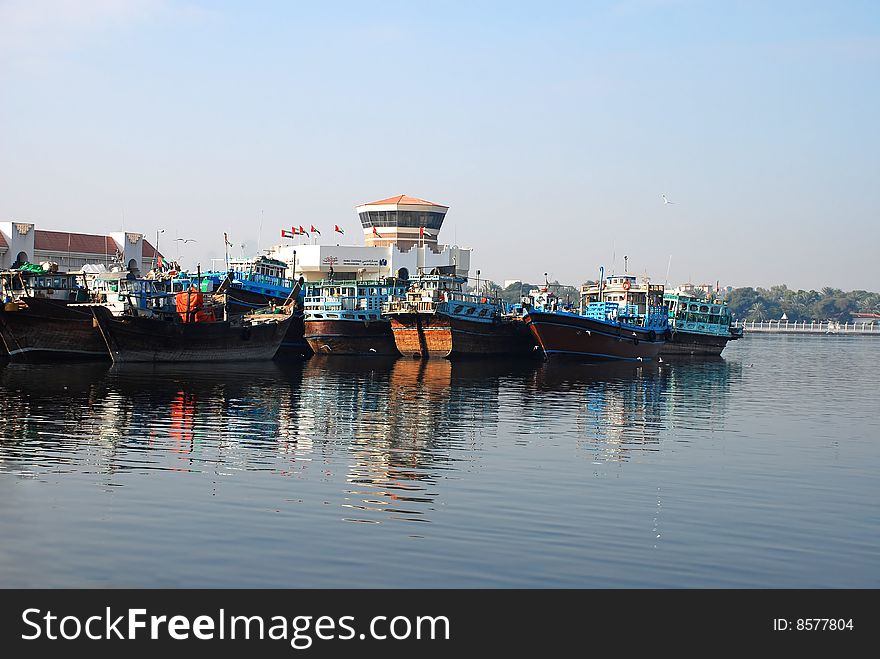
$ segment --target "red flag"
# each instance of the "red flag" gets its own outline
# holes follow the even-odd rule
[[[162,268],[163,266],[163,259],[161,255],[158,255],[157,260],[157,266],[158,268]]]
[[[321,232],[313,225],[309,225],[311,226],[311,232],[320,235]]]
[[[334,225],[334,231],[344,235],[344,230],[337,225]]]
[[[373,231],[372,231],[374,235],[379,236],[381,236],[380,235],[377,230],[376,227],[373,227]]]
[[[424,227],[420,227],[419,230],[420,239],[421,238],[423,238],[425,234]]]
[[[299,229],[299,233],[302,235],[309,235],[309,234],[300,224]]]
[[[295,236],[295,232],[290,232],[283,229],[281,231],[281,237],[284,238],[292,238]]]

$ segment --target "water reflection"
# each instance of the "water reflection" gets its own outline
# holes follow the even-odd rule
[[[521,437],[549,437],[558,442],[571,438],[597,462],[624,462],[641,453],[658,451],[665,440],[677,441],[682,431],[712,432],[723,427],[732,381],[741,376],[739,365],[721,361],[679,361],[674,363],[594,365],[526,362],[335,358],[315,357],[304,363],[212,366],[72,364],[61,368],[47,365],[8,365],[0,368],[0,415],[3,419],[0,470],[30,476],[75,470],[104,475],[100,482],[114,485],[113,475],[123,472],[177,471],[218,475],[259,472],[332,484],[343,492],[344,520],[375,523],[390,519],[428,523],[442,493],[443,481],[466,471],[496,444],[514,443]]]
[[[627,362],[589,365],[560,362],[547,362],[534,376],[534,394],[522,402],[525,414],[532,418],[549,417],[548,422],[555,427],[554,420],[566,419],[576,435],[593,454],[596,461],[607,462],[627,461],[636,452],[657,451],[665,431],[684,427],[710,431],[722,427],[728,403],[731,382],[740,372],[740,366],[731,364],[720,358],[716,360],[677,360],[673,362],[644,364]]]

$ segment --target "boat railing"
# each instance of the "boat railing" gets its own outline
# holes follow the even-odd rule
[[[381,298],[376,296],[313,296],[304,298],[304,305],[308,308],[313,309],[361,311],[381,308]]]
[[[435,313],[438,302],[430,300],[404,300],[397,299],[382,304],[382,314],[409,313]]]
[[[233,270],[234,277],[242,282],[263,284],[283,288],[292,289],[299,282],[296,280],[269,275],[254,273],[244,270]]]

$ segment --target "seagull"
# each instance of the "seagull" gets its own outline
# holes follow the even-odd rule
[[[373,348],[369,348],[369,351],[374,353],[377,352],[376,349]]]
[[[662,194],[660,195],[663,200],[664,204],[673,204],[676,202],[672,202],[668,200],[665,194]]]

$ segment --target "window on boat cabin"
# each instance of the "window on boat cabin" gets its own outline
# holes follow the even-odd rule
[[[457,305],[453,311],[453,313],[461,313],[462,309],[463,309],[463,305]]]
[[[484,308],[480,311],[479,316],[484,317],[487,313],[488,310]]]
[[[321,314],[315,313],[314,316],[316,318],[323,318],[323,315]]]
[[[366,320],[366,316],[362,314],[360,314],[356,317],[361,320]]]
[[[469,307],[466,313],[469,315],[473,315],[475,311],[475,308],[471,307],[470,309]]]

